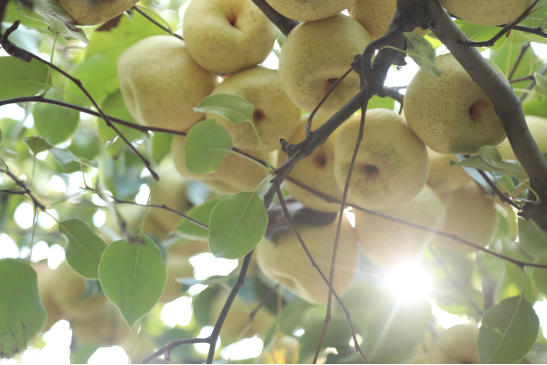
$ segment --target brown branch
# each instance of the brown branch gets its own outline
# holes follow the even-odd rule
[[[510,84],[519,82],[524,81],[530,80],[534,80],[534,76],[532,75],[528,76],[527,76],[519,78],[508,80],[508,81]],[[529,93],[523,93],[523,95],[527,95]]]
[[[513,30],[516,30],[521,31],[527,33],[534,34],[544,38],[547,38],[547,33],[544,32],[543,28],[540,27],[534,28],[517,25],[513,27]],[[500,25],[497,27],[505,27],[504,25]]]
[[[516,70],[525,54],[530,47],[530,43],[527,43],[523,45],[520,52],[516,59],[514,64],[508,76],[507,77],[508,79],[512,79]]]
[[[172,35],[184,41],[183,37],[173,32],[154,19],[144,11],[140,9],[140,6],[136,5],[131,8],[133,9],[142,15],[151,22],[157,26],[171,35]]]
[[[37,199],[29,188],[16,176],[10,171],[8,170],[0,169],[0,173],[1,172],[9,176],[22,190],[31,200],[36,208],[45,211],[46,207]]]
[[[253,0],[253,2],[270,20],[273,24],[277,26],[280,31],[287,37],[291,30],[299,24],[299,22],[295,20],[290,19],[282,15],[274,9],[264,0]]]
[[[144,359],[141,363],[146,364],[158,357],[164,355],[166,361],[171,361],[170,355],[172,350],[178,347],[186,344],[209,343],[209,338],[196,338],[192,339],[187,339],[177,340],[171,341],[150,356]]]

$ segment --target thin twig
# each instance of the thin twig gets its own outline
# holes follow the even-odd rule
[[[470,42],[472,41],[465,42],[467,46],[474,47],[492,47],[496,41],[513,29],[530,14],[540,0],[535,0],[533,4],[513,22],[504,26],[502,30],[492,38],[490,40],[481,42]]]
[[[536,28],[521,26],[518,25],[513,27],[513,30],[516,30],[540,36],[540,37],[547,38],[547,33],[544,32],[543,28],[539,27]],[[496,27],[500,27],[502,28],[506,26],[504,25],[500,25]]]
[[[265,304],[270,297],[280,286],[280,284],[276,284],[271,288],[270,289],[262,299],[250,313],[249,316],[249,322],[252,322],[256,314]]]
[[[184,41],[183,37],[173,32],[158,22],[150,16],[144,11],[140,9],[140,6],[136,5],[131,9],[133,9],[142,15],[151,22],[157,26],[171,35],[172,35]]]
[[[508,79],[512,79],[516,70],[520,63],[527,50],[530,48],[530,43],[527,43],[523,45],[519,54],[508,76],[507,77]]]
[[[25,193],[31,200],[35,206],[37,208],[45,212],[46,208],[36,197],[35,197],[30,189],[19,179],[11,172],[12,171],[0,169],[0,173],[1,172],[9,176]]]
[[[532,75],[528,76],[527,76],[519,78],[508,80],[508,81],[510,84],[519,82],[523,81],[532,80],[534,79],[534,76]]]
[[[170,355],[171,351],[180,346],[187,344],[208,343],[210,338],[194,338],[192,339],[188,339],[176,340],[168,342],[168,343],[153,354],[141,361],[142,364],[146,364],[158,357],[164,355],[166,361],[171,361]]]

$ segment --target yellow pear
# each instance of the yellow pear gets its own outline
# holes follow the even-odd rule
[[[541,152],[547,152],[547,119],[539,116],[526,115],[525,118],[529,129]],[[517,160],[514,151],[513,151],[508,139],[505,139],[499,146],[499,151],[501,155],[503,160]]]
[[[236,296],[234,301],[226,318],[220,333],[221,337],[230,342],[245,338],[250,338],[256,335],[264,337],[274,320],[274,316],[263,306],[259,309],[247,330],[244,333],[244,329],[247,328],[251,311],[254,310],[258,302],[251,305],[246,304],[240,297]],[[211,305],[210,312],[211,324],[215,323],[228,297],[227,291],[223,291],[215,296]]]
[[[367,30],[354,19],[340,14],[329,18],[317,21],[301,23],[290,32],[284,43],[280,54],[279,65],[279,75],[283,89],[296,106],[311,113],[336,80],[342,76],[350,67],[355,55],[362,54],[365,47],[373,40]],[[319,110],[320,114],[331,116],[350,100],[360,89],[359,75],[352,71],[334,90]]]
[[[397,6],[397,0],[356,0],[354,4],[348,9],[350,16],[359,21],[369,32],[372,38],[376,39],[386,34],[388,28],[394,16]],[[417,28],[413,31],[422,35],[428,34],[429,30],[423,30],[420,28]]]
[[[129,9],[139,1],[137,0],[105,0],[97,1],[95,6],[91,0],[58,0],[62,7],[74,18],[75,24],[80,25],[95,25],[103,23],[121,14]]]
[[[480,147],[486,145],[496,146],[506,138],[506,134],[490,100],[478,85],[471,78],[451,53],[437,57],[435,64],[442,72],[440,78],[435,78],[420,70],[414,77],[408,87],[405,97],[405,116],[409,126],[426,145],[436,152],[444,154],[472,154],[477,153]],[[507,82],[500,69],[491,61],[487,60],[498,74]]]
[[[342,191],[337,184],[334,175],[334,147],[338,130],[332,133],[324,144],[316,148],[311,155],[300,161],[294,168],[289,176],[317,191],[337,199],[342,200]],[[297,200],[306,206],[315,210],[331,212],[336,212],[340,210],[340,204],[334,203],[329,203],[321,198],[303,188],[288,180],[284,180],[284,186],[289,193]],[[302,142],[306,136],[305,128],[307,117],[306,115],[297,131],[292,137],[288,139],[288,143],[295,144]],[[314,130],[324,123],[329,118],[323,117],[314,117],[312,128]],[[287,157],[284,152],[280,152],[278,162],[280,166],[285,163]]]
[[[268,5],[269,4],[277,11],[288,18],[300,21],[315,21],[328,18],[338,14],[352,5],[355,0],[338,0],[334,1],[330,0],[267,0]]]
[[[266,275],[282,284],[299,297],[313,304],[327,303],[329,289],[317,271],[311,264],[306,254],[294,233],[291,229],[269,240],[264,238],[257,246],[256,251],[259,266]],[[341,296],[349,286],[356,272],[358,263],[358,245],[355,231],[344,215],[341,229],[337,254],[334,278],[334,288]],[[297,223],[297,228],[305,244],[319,267],[327,278],[330,272],[333,246],[336,234],[337,220],[327,226],[309,226]]]
[[[117,65],[121,91],[128,110],[138,123],[144,125],[165,128],[181,131],[185,130],[204,118],[204,114],[194,112],[194,108],[198,107],[203,98],[209,95],[217,84],[217,75],[200,67],[193,59],[188,52],[184,42],[175,37],[166,35],[158,35],[143,39],[129,47],[120,57]]]
[[[493,198],[485,193],[479,185],[474,181],[470,181],[463,187],[455,191],[440,196],[447,212],[446,223],[440,231],[451,234],[482,247],[489,245],[492,241],[496,233],[499,221],[499,215],[495,207],[495,202]],[[444,248],[463,253],[478,251],[472,247],[449,238],[437,235],[433,242]]]
[[[261,364],[297,364],[299,357],[299,343],[298,339],[292,336],[288,336],[281,333],[277,333],[274,338],[268,346],[264,348],[261,354],[254,363]]]
[[[439,194],[445,193],[456,190],[462,187],[472,179],[462,166],[451,166],[450,161],[458,162],[459,160],[455,154],[449,155],[441,154],[434,151],[429,148],[427,148],[429,159],[429,172],[427,180],[427,184],[433,188]]]
[[[182,284],[175,279],[180,278],[188,278],[194,276],[194,269],[189,260],[192,257],[203,252],[208,252],[208,246],[207,242],[195,241],[190,241],[182,244],[178,244],[170,246],[165,261],[167,268],[167,279],[165,288],[159,300],[160,302],[165,303],[170,302],[178,298],[182,295]]]
[[[399,206],[409,201],[421,191],[426,183],[428,172],[428,158],[426,149],[423,143],[408,126],[403,118],[393,111],[385,109],[371,109],[366,112],[364,133],[354,166],[348,192],[348,201],[364,208],[386,210]],[[340,189],[344,189],[360,126],[361,115],[356,115],[345,122],[341,127],[336,138],[335,149],[335,177]]]
[[[258,64],[264,61],[272,50],[274,42],[278,34],[278,29],[251,0],[192,0],[186,9],[183,20],[183,34],[189,52],[199,65],[208,70],[222,74],[235,72]]]
[[[514,21],[531,6],[534,0],[498,0],[494,2],[481,0],[439,0],[439,2],[448,12],[457,17],[471,23],[488,26],[502,25]]]
[[[357,210],[355,210],[355,228],[363,251],[374,263],[385,269],[393,269],[417,259],[423,248],[433,240],[435,234],[430,232]],[[442,201],[433,189],[426,185],[419,194],[403,205],[387,210],[379,210],[377,212],[393,217],[433,229],[440,229],[446,223],[446,213]]]
[[[41,331],[44,332],[48,331],[55,323],[61,319],[63,313],[57,304],[52,294],[55,289],[56,284],[54,280],[53,271],[51,270],[45,265],[41,271],[36,270],[38,274],[38,287],[41,301],[47,313],[47,321]]]
[[[52,273],[52,280],[54,284],[54,289],[51,294],[60,309],[68,318],[80,321],[87,321],[96,319],[105,313],[111,304],[104,294],[98,294],[88,297],[84,297],[86,293],[87,285],[84,279],[75,272],[65,259]]]
[[[427,363],[434,364],[481,364],[480,360],[478,356],[477,342],[479,333],[477,326],[473,324],[460,324],[449,328],[441,333],[437,338],[427,354]]]
[[[117,307],[110,302],[108,308],[98,317],[92,320],[75,320],[71,321],[71,326],[75,338],[79,341],[85,343],[93,343],[102,346],[111,346],[119,344],[131,338],[131,330]]]
[[[187,199],[185,189],[185,180],[177,171],[172,159],[164,159],[160,165],[155,170],[160,177],[160,181],[155,183],[151,191],[150,200],[150,204],[157,205],[165,205],[183,214],[193,206]],[[180,215],[158,208],[149,208],[147,215],[147,219],[151,219],[167,231],[175,230],[182,219]]]
[[[174,136],[172,144],[172,158],[179,173],[184,177],[188,179],[201,181],[212,189],[223,193],[232,194],[241,191],[252,191],[268,176],[268,172],[257,164],[250,161],[246,158],[233,153],[223,158],[217,170],[211,173],[203,175],[197,175],[190,172],[186,167],[184,150],[186,137],[178,136]],[[251,155],[263,159],[263,154],[259,152],[245,151]],[[273,159],[273,154],[270,155]]]
[[[222,93],[235,94],[242,96],[255,106],[252,119],[266,151],[280,149],[280,139],[288,139],[296,130],[298,126],[301,112],[286,95],[281,86],[277,70],[272,70],[261,67],[255,67],[233,74],[214,89],[212,94]],[[247,150],[262,151],[259,142],[251,123],[245,122],[234,124],[216,113],[206,113],[206,119],[216,119],[218,124],[226,128],[232,138],[234,147]]]

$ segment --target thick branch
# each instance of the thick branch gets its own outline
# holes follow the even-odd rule
[[[299,24],[299,22],[295,20],[290,19],[280,14],[267,3],[266,0],[253,0],[256,6],[260,8],[263,13],[269,18],[272,23],[276,25],[281,32],[286,36],[290,33],[291,30]]]

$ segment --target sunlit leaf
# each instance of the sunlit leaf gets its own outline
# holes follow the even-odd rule
[[[104,252],[99,267],[99,276],[102,287],[106,295],[119,309],[130,327],[139,319],[145,315],[152,309],[159,299],[165,286],[167,277],[167,270],[162,258],[161,252],[154,242],[148,238],[144,237],[145,245],[129,244],[124,241],[117,241],[111,244]]]
[[[221,115],[230,121],[235,124],[245,121],[251,122],[254,109],[254,105],[248,102],[243,96],[223,93],[218,93],[209,96],[203,99],[198,108],[196,108],[196,112],[209,113],[215,113]]]
[[[64,169],[73,161],[78,162],[90,167],[97,167],[96,161],[90,161],[84,158],[76,156],[70,151],[53,147],[49,149],[49,151],[55,159]]]
[[[35,60],[27,63],[13,57],[0,57],[0,99],[6,99],[29,96],[33,96],[39,93],[44,87],[46,82],[48,69],[45,65]]]
[[[0,358],[5,357],[12,357],[26,348],[28,343],[40,330],[45,323],[47,318],[47,314],[40,300],[38,289],[36,272],[25,260],[13,259],[0,259]]]
[[[74,20],[60,4],[57,0],[33,0],[33,10],[41,16],[43,21],[47,24],[49,30],[61,37],[68,39],[76,39],[89,45],[89,42],[86,35],[82,29],[75,26]]]
[[[439,78],[441,74],[441,70],[437,68],[435,64],[436,54],[435,50],[432,46],[423,36],[410,32],[405,32],[404,34],[408,41],[408,54],[421,68],[426,73],[435,78]]]
[[[205,202],[201,205],[192,208],[185,214],[197,221],[206,225],[209,225],[212,210],[215,206],[221,199],[214,199]],[[183,219],[179,226],[178,230],[190,238],[196,238],[207,239],[209,235],[209,230],[206,229],[195,224],[188,220]]]
[[[536,91],[544,95],[547,95],[547,78],[541,74],[537,72],[535,72],[534,75],[534,77],[536,81]]]
[[[66,259],[74,271],[85,278],[92,279],[99,279],[98,270],[102,254],[107,247],[106,243],[100,238],[80,219],[72,219],[58,222],[59,228],[59,232],[67,238],[69,244],[65,248]]]
[[[33,154],[36,154],[49,149],[53,148],[53,145],[48,141],[40,136],[30,136],[23,139],[23,143],[25,143]]]
[[[231,153],[233,145],[231,137],[225,128],[217,124],[215,120],[208,120],[199,123],[192,127],[188,133],[185,144],[185,162],[188,170],[196,174],[204,174],[214,172],[218,167],[223,157]]]
[[[268,223],[268,214],[263,202],[255,192],[240,192],[223,199],[216,204],[211,214],[210,222],[209,245],[211,252],[217,257],[229,259],[237,259],[243,257],[253,249],[264,236]]]
[[[509,298],[504,300],[495,306],[491,307],[485,314],[483,318],[478,340],[478,351],[481,362],[486,364],[495,363],[517,363],[531,350],[538,336],[539,324],[539,319],[529,302],[520,296]]]

